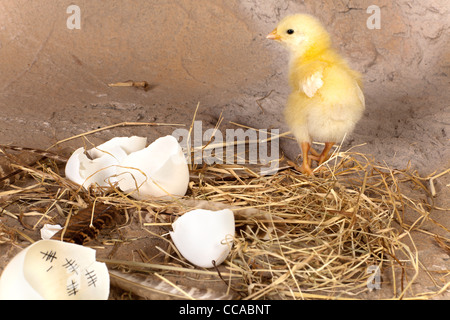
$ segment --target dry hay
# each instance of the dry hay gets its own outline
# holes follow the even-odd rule
[[[188,193],[183,199],[135,201],[116,189],[85,191],[65,178],[61,172],[62,163],[49,159],[30,165],[16,164],[15,168],[24,171],[30,179],[22,180],[0,190],[0,244],[2,249],[9,243],[17,245],[18,238],[27,243],[37,240],[36,234],[44,223],[53,223],[58,220],[67,228],[71,218],[91,204],[94,211],[96,203],[113,207],[125,217],[127,222],[112,227],[124,231],[131,227],[131,220],[137,223],[142,237],[152,237],[160,240],[156,257],[147,257],[142,250],[128,249],[139,253],[139,257],[127,260],[114,257],[114,252],[118,244],[124,251],[134,240],[119,238],[115,232],[104,234],[96,246],[113,248],[107,256],[99,258],[110,266],[112,283],[142,297],[151,298],[301,299],[331,299],[360,297],[369,292],[374,274],[368,270],[382,270],[381,285],[390,288],[389,298],[430,298],[445,291],[449,287],[448,274],[430,275],[440,287],[434,292],[414,292],[410,289],[422,267],[410,232],[419,229],[425,221],[431,221],[430,212],[434,207],[431,194],[425,184],[434,177],[421,178],[410,170],[393,170],[355,152],[342,152],[338,149],[324,166],[324,170],[313,177],[307,177],[283,160],[280,169],[273,175],[260,176],[258,166],[216,164],[191,167],[191,181]],[[230,207],[235,213],[237,227],[233,246],[227,260],[218,268],[209,270],[193,267],[177,252],[167,232],[177,216],[195,207],[214,208]],[[406,223],[405,216],[415,213],[419,217],[412,223]],[[437,241],[448,248],[448,238],[436,237]],[[220,284],[215,291],[207,290],[211,283]],[[408,195],[412,189],[418,197]],[[27,222],[30,217],[34,217],[33,224]],[[385,279],[386,274],[391,275],[391,281]]]

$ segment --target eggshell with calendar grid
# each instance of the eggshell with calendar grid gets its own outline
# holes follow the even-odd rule
[[[108,269],[104,263],[97,262],[95,256],[97,251],[87,247],[55,240],[40,240],[20,251],[7,265],[0,277],[0,300],[108,300],[110,286]]]

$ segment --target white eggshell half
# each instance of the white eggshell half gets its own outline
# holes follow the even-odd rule
[[[117,167],[121,161],[131,153],[145,148],[147,138],[132,136],[134,137],[117,137],[85,152],[90,156],[88,157],[85,153],[84,148],[77,149],[71,156],[66,164],[65,173],[68,179],[87,188],[92,184],[96,184],[102,187],[106,187],[117,182],[115,176]]]
[[[0,300],[32,300],[36,299],[57,300],[106,300],[109,295],[109,274],[106,265],[95,260],[95,250],[90,248],[74,244],[53,240],[42,240],[36,242],[23,250],[12,259],[4,270],[0,278]]]
[[[156,140],[145,149],[132,153],[122,161],[117,169],[117,177],[119,186],[121,190],[135,198],[141,200],[149,197],[158,197],[169,198],[172,196],[184,196],[187,190],[189,181],[189,170],[185,156],[178,142],[174,137],[169,135]]]
[[[222,263],[228,255],[231,249],[235,232],[235,226],[234,215],[232,211],[228,209],[217,211],[213,211],[201,209],[196,209],[186,213],[175,221],[172,225],[173,230],[170,235],[175,245],[183,257],[192,263],[200,267],[209,268],[213,267],[213,259],[216,266]]]

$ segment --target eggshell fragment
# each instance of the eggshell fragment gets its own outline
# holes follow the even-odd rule
[[[235,232],[235,226],[234,215],[232,211],[228,209],[217,211],[213,211],[201,209],[196,209],[186,213],[175,221],[172,225],[173,230],[170,235],[175,245],[183,257],[192,263],[200,267],[209,268],[214,266],[212,261],[215,261],[216,266],[222,263],[228,255],[231,249]]]
[[[135,198],[140,200],[150,197],[158,197],[169,198],[173,196],[184,196],[187,190],[189,181],[189,171],[186,159],[182,150],[178,142],[174,137],[169,135],[156,140],[146,148],[130,154],[122,161],[117,169],[118,184],[121,190]]]
[[[66,164],[65,171],[65,176],[70,180],[82,186],[85,181],[85,178],[82,178],[80,172],[80,161],[81,163],[80,157],[84,152],[84,148],[82,147],[73,152]]]
[[[131,137],[116,137],[94,148],[89,151],[91,157],[95,158],[100,157],[105,153],[109,152],[113,154],[117,147],[121,148],[127,155],[142,149],[146,147],[147,138],[143,137],[133,136]]]
[[[59,225],[44,224],[40,231],[41,237],[43,240],[47,240],[51,239],[54,235],[62,229],[64,228]]]
[[[42,240],[36,242],[23,250],[12,259],[4,270],[0,278],[0,300],[32,300],[36,299],[57,300],[106,300],[109,295],[109,274],[106,265],[95,260],[95,250],[90,248],[74,244],[53,240]]]
[[[132,136],[134,137],[116,137],[96,147],[86,151],[82,148],[77,149],[68,160],[66,165],[65,172],[66,177],[72,181],[81,185],[86,188],[93,184],[96,184],[101,187],[106,187],[117,182],[115,176],[117,167],[121,161],[131,153],[145,148],[147,139],[142,137]]]

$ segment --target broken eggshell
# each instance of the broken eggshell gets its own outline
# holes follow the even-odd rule
[[[110,286],[108,269],[104,263],[97,262],[95,258],[96,250],[74,244],[53,240],[40,240],[19,252],[7,265],[0,278],[0,300],[33,300],[37,299],[56,300],[108,300]]]
[[[150,197],[156,197],[169,198],[173,196],[185,196],[189,182],[189,170],[185,156],[180,145],[175,137],[168,135],[157,139],[146,148],[132,153],[125,158],[123,160],[117,168],[117,176],[119,188],[124,192],[137,199],[142,200]]]
[[[145,148],[148,139],[141,137],[134,136],[132,137],[116,137],[98,146],[87,151],[82,147],[75,151],[68,160],[65,169],[65,174],[68,179],[87,188],[92,184],[96,184],[101,187],[106,187],[117,182],[115,177],[117,165],[126,157],[131,153]]]
[[[175,245],[183,257],[192,263],[200,267],[209,268],[214,267],[213,260],[216,266],[222,263],[228,255],[231,249],[235,232],[235,225],[234,214],[230,209],[226,209],[218,211],[213,211],[201,209],[196,209],[186,213],[175,221],[172,225],[173,231],[170,235]]]
[[[63,229],[63,227],[59,225],[44,224],[40,231],[41,237],[41,239],[45,240],[49,240],[50,239],[57,233],[61,230]]]

